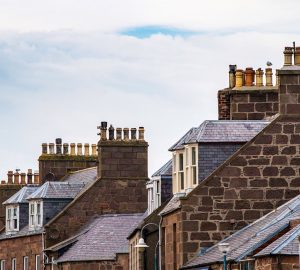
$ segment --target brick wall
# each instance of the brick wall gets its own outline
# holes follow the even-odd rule
[[[29,236],[4,240],[0,240],[1,249],[0,250],[0,260],[5,258],[6,262],[6,269],[11,269],[11,262],[13,258],[16,258],[17,265],[16,269],[23,269],[23,257],[28,255],[29,261],[29,270],[36,270],[35,263],[35,256],[40,254],[41,262],[41,270],[42,268],[42,235],[33,235]]]
[[[275,89],[263,89],[261,90],[253,88],[252,90],[239,90],[225,89],[218,92],[219,119],[220,120],[260,120],[278,113],[278,90],[274,88]]]
[[[245,143],[201,143],[198,147],[198,153],[199,151],[198,158],[198,175],[199,181],[205,179],[208,175],[212,173],[214,169],[215,169],[240,148]]]

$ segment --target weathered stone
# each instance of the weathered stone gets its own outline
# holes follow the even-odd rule
[[[292,158],[291,161],[291,163],[289,164],[294,165],[300,165],[300,158]]]
[[[288,185],[287,181],[283,178],[270,178],[270,179],[269,183],[270,187],[283,187],[288,186]]]
[[[235,203],[235,209],[250,209],[250,202],[247,200],[236,200]]]
[[[233,202],[217,202],[215,207],[217,208],[215,209],[233,209]]]
[[[273,156],[272,159],[272,163],[270,164],[275,165],[284,165],[288,164],[287,159],[287,157],[285,156]]]
[[[205,232],[206,231],[213,231],[217,230],[217,228],[216,223],[207,221],[202,221],[200,226],[200,230]]]
[[[251,146],[253,145],[250,146],[243,150],[244,151],[240,154],[245,155],[259,155],[261,152],[262,147],[260,146]]]
[[[246,210],[244,214],[244,219],[247,220],[256,220],[260,218],[260,211],[254,210]]]
[[[300,135],[291,135],[291,138],[290,143],[293,144],[300,144]]]
[[[283,168],[280,172],[280,176],[294,176],[295,174],[295,170],[291,167],[287,167]]]
[[[226,189],[224,195],[224,199],[237,199],[238,197],[237,193],[235,189]]]
[[[192,220],[207,220],[208,218],[208,213],[194,213],[190,215],[189,219]]]
[[[261,158],[255,158],[251,159],[248,161],[249,165],[269,165],[270,163],[270,159],[266,158],[265,158],[259,157]]]
[[[210,240],[210,237],[208,233],[206,232],[192,232],[190,237],[192,241],[193,240]]]
[[[254,202],[253,207],[253,209],[273,209],[273,204],[271,202],[267,201],[261,201],[257,202]]]
[[[288,142],[288,136],[286,135],[276,135],[276,139],[275,140],[276,144],[287,144]]]
[[[272,190],[267,190],[266,193],[266,199],[283,199],[284,191],[283,189],[274,189]]]
[[[263,148],[263,154],[266,155],[277,155],[278,153],[278,146],[267,146]]]
[[[203,196],[202,199],[202,205],[206,206],[210,206],[213,205],[213,201],[211,197],[207,196]]]
[[[294,125],[290,124],[286,125],[284,125],[283,128],[283,133],[288,134],[293,134],[294,132]]]
[[[285,192],[285,199],[291,199],[299,195],[300,194],[300,190],[299,189],[295,190],[286,189]]]
[[[277,176],[279,172],[277,167],[267,167],[263,169],[263,176]]]
[[[230,219],[237,220],[241,220],[243,219],[243,215],[242,211],[239,211],[229,210],[225,218],[227,220],[232,220]]]
[[[221,176],[228,177],[240,176],[241,171],[240,168],[229,166],[224,168],[223,168],[220,174]]]
[[[199,222],[197,221],[186,221],[186,220],[182,222],[182,230],[187,231],[198,231],[199,229]]]
[[[246,166],[247,164],[247,162],[245,158],[241,156],[239,156],[235,158],[230,164],[232,166]]]
[[[291,187],[300,187],[300,177],[299,177],[292,179],[292,180],[290,184]]]
[[[240,198],[243,199],[262,199],[263,197],[263,191],[261,190],[241,190],[240,193]]]
[[[210,196],[214,196],[223,195],[224,193],[224,188],[219,187],[219,188],[214,187],[209,189],[209,194]]]
[[[244,167],[243,170],[244,175],[247,176],[260,176],[260,170],[256,167]]]
[[[230,186],[229,184],[230,188],[246,187],[247,185],[247,178],[243,178],[239,177],[241,178],[232,178],[230,181]]]
[[[271,144],[272,142],[272,135],[261,135],[257,137],[254,142],[256,144]]]
[[[250,181],[250,186],[253,187],[267,187],[268,185],[268,181],[265,179],[257,179]]]
[[[296,147],[294,146],[286,146],[288,147],[284,147],[281,151],[281,154],[288,155],[292,155],[296,154]]]

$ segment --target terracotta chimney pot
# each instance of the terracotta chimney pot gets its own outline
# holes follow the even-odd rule
[[[241,69],[237,69],[235,74],[236,78],[236,81],[235,86],[237,87],[241,87],[243,86],[244,78],[243,79],[244,75],[244,71]]]

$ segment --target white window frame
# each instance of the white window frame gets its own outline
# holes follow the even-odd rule
[[[28,256],[24,256],[23,259],[23,270],[29,270],[29,260]]]
[[[12,261],[11,268],[12,270],[16,270],[16,258],[13,258]]]
[[[191,168],[191,182],[193,187],[198,185],[198,146],[196,145],[192,145],[191,148],[191,166],[190,164]],[[195,149],[195,162],[193,165],[193,149]],[[196,181],[194,184],[194,177],[195,175],[195,179]],[[194,169],[196,173],[194,174]]]
[[[184,151],[180,151],[178,154],[178,159],[177,157],[178,163],[178,189],[180,192],[184,192],[186,188],[186,184],[185,169],[185,155]],[[180,158],[182,155],[182,168],[180,168]]]
[[[11,233],[19,231],[19,206],[17,205],[7,205],[6,208],[6,231],[7,233]],[[15,225],[15,223],[16,224],[16,228]],[[16,220],[16,223],[15,222]]]
[[[5,260],[1,260],[0,266],[0,270],[5,270],[6,268],[6,261]]]
[[[29,204],[29,229],[32,230],[40,229],[43,225],[43,201],[39,200],[37,201],[30,201]],[[38,212],[38,207],[40,210],[40,212]]]
[[[40,255],[36,255],[35,258],[35,270],[41,270]]]

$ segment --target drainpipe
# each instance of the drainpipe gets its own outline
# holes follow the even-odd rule
[[[163,269],[162,268],[162,252],[161,248],[162,244],[161,233],[161,229],[163,217],[160,214],[159,217],[160,215],[159,230],[159,270]]]

